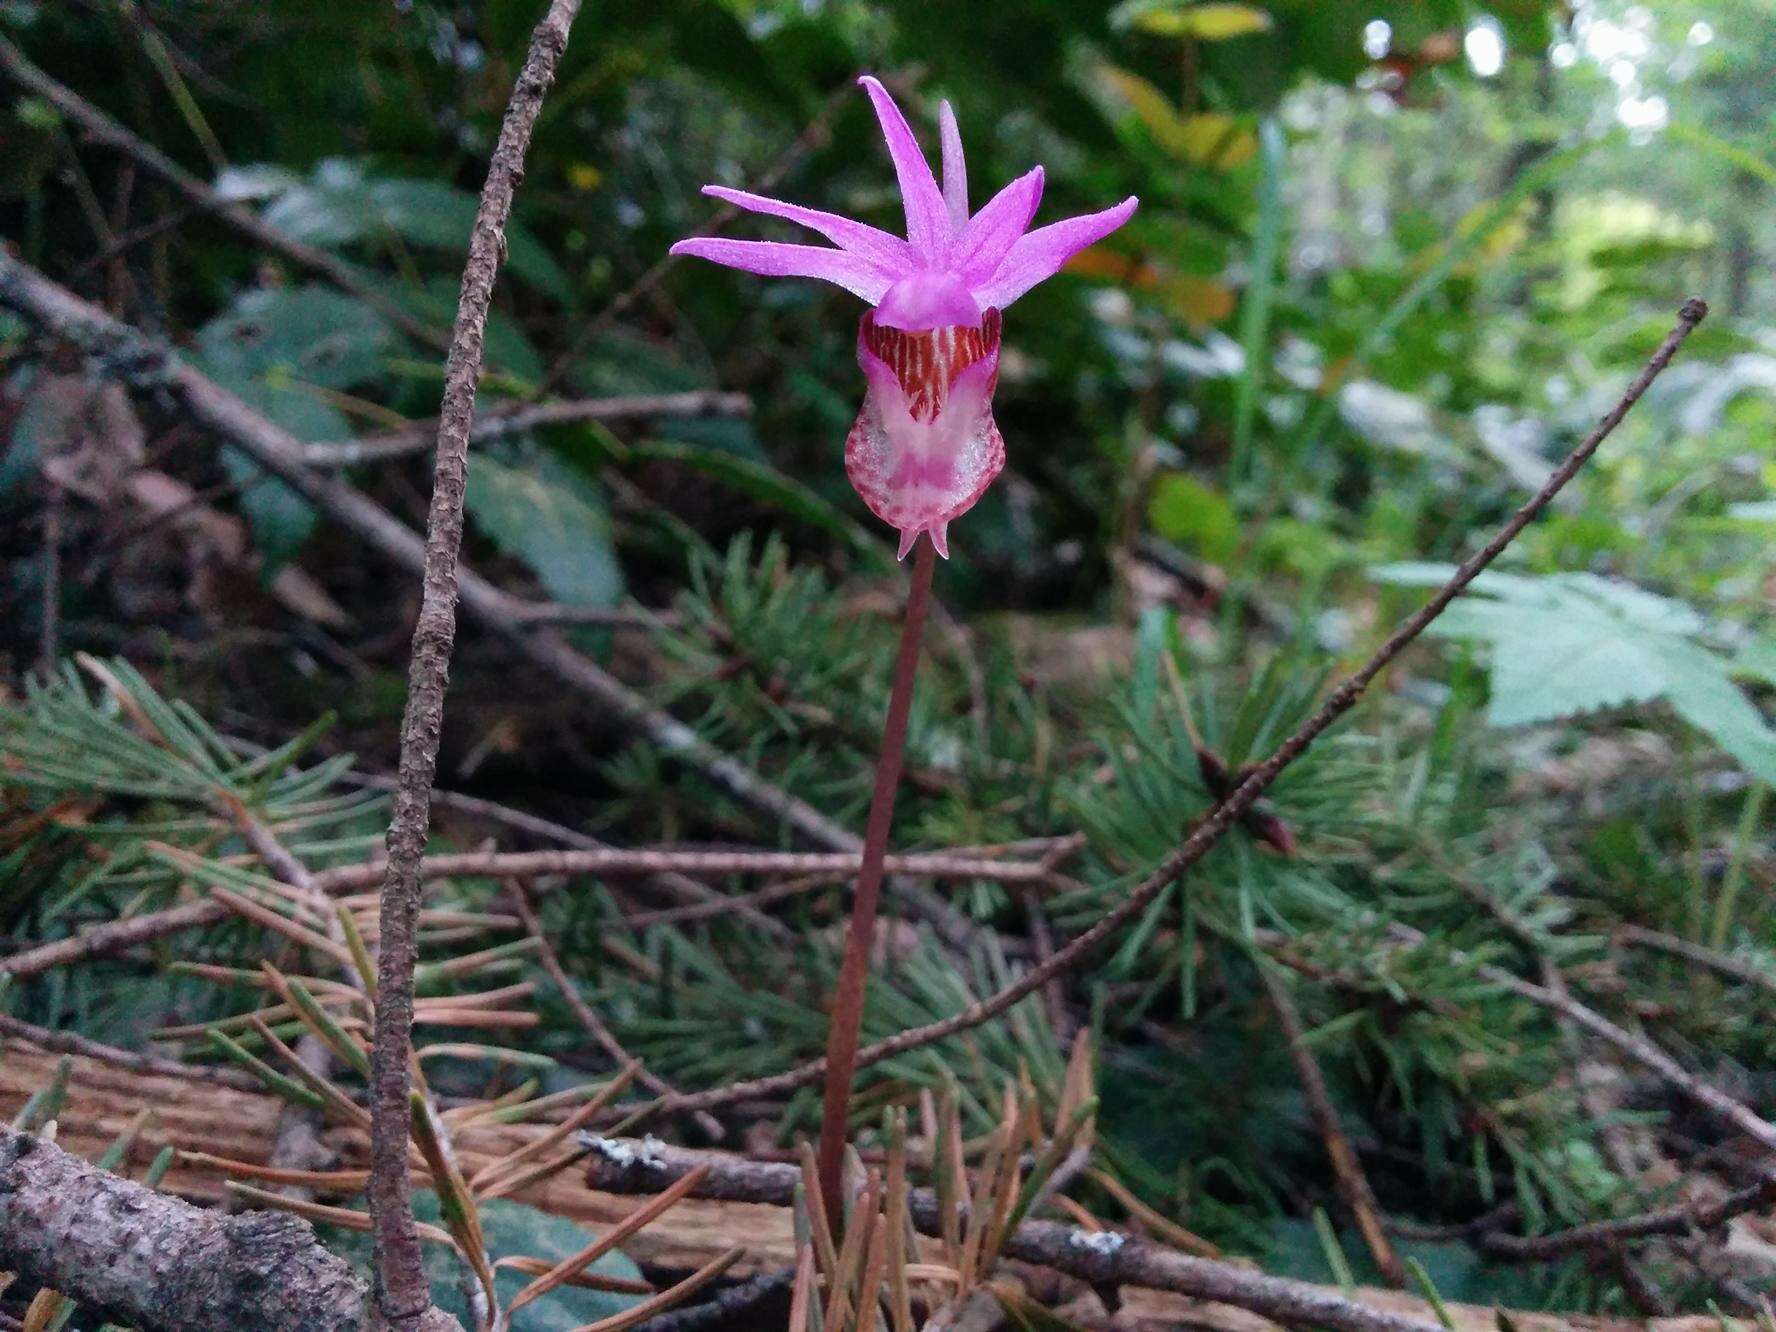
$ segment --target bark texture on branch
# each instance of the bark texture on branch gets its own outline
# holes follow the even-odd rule
[[[1327,1288],[1267,1275],[1231,1262],[1200,1258],[1118,1232],[1093,1232],[1051,1221],[1025,1221],[1007,1238],[1002,1251],[1005,1257],[1052,1268],[1096,1286],[1132,1285],[1174,1292],[1240,1307],[1287,1324],[1317,1326],[1339,1332],[1438,1332],[1437,1323],[1370,1308]],[[803,1175],[797,1166],[669,1147],[658,1142],[595,1138],[588,1158],[587,1181],[592,1187],[612,1192],[657,1193],[703,1164],[712,1167],[691,1196],[790,1206]],[[916,1228],[929,1235],[942,1232],[937,1201],[931,1190],[915,1189],[909,1195],[909,1209]]]
[[[154,1332],[360,1332],[366,1308],[365,1289],[346,1263],[320,1246],[307,1222],[284,1213],[207,1211],[97,1168],[45,1141],[0,1125],[0,1268],[16,1271],[24,1280],[57,1289],[94,1314]]]
[[[391,819],[387,835],[388,865],[382,884],[374,1043],[370,1081],[372,1128],[370,1199],[379,1312],[391,1328],[429,1325],[435,1318],[413,1215],[407,1165],[411,1124],[411,1037],[420,889],[418,866],[424,851],[456,622],[458,562],[464,523],[468,448],[492,294],[506,248],[505,230],[535,124],[569,38],[580,0],[553,0],[535,30],[505,114],[476,213],[447,360],[423,563],[422,600],[414,635]]]

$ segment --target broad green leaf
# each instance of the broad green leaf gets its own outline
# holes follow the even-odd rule
[[[1706,622],[1692,607],[1629,584],[1582,573],[1531,577],[1486,573],[1430,627],[1442,637],[1484,641],[1492,647],[1490,722],[1502,726],[1542,723],[1606,709],[1662,701],[1760,780],[1776,781],[1776,732],[1733,681],[1734,674],[1758,674],[1759,657],[1730,659],[1705,643]],[[1442,582],[1452,570],[1429,565],[1394,565],[1373,571],[1386,582],[1421,585]]]
[[[440,180],[369,176],[360,163],[332,158],[320,164],[312,178],[281,191],[265,212],[265,221],[294,237],[312,244],[335,246],[396,237],[412,245],[466,252],[477,206],[475,197]],[[508,264],[513,273],[538,289],[560,298],[570,284],[566,275],[531,234],[515,222],[507,226]],[[263,188],[269,181],[255,180],[250,183]]]
[[[567,605],[609,608],[622,597],[623,583],[612,542],[609,520],[601,497],[584,474],[546,454],[530,464],[510,465],[488,457],[476,457],[469,468],[466,510],[479,528],[500,547],[529,566],[552,598]]]
[[[293,289],[258,288],[241,295],[226,313],[204,325],[196,335],[197,353],[206,374],[232,385],[242,381],[281,376],[330,389],[344,389],[377,375],[393,343],[393,332],[379,314],[353,298],[316,284]]]
[[[1226,496],[1184,472],[1172,472],[1158,478],[1148,508],[1149,521],[1159,535],[1212,561],[1221,562],[1231,558],[1237,549],[1239,537],[1238,521]]]
[[[350,438],[353,428],[329,396],[379,374],[395,337],[382,317],[353,298],[315,284],[295,289],[261,288],[244,293],[226,312],[197,331],[195,360],[198,368],[300,440],[312,442]],[[300,549],[315,525],[315,514],[308,502],[282,482],[266,475],[242,453],[224,448],[221,460],[232,478],[245,486],[239,500],[263,557],[267,578]]]
[[[1735,675],[1757,679],[1776,688],[1776,638],[1766,636],[1753,639],[1742,646],[1733,661],[1733,670]]]

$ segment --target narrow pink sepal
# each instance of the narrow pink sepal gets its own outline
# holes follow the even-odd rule
[[[1108,235],[1124,224],[1137,208],[1138,200],[1132,196],[1111,209],[1068,219],[1034,230],[1015,242],[987,281],[970,287],[978,303],[985,307],[1004,308],[1034,286],[1057,273],[1072,256]]]
[[[892,159],[903,198],[910,244],[928,264],[941,266],[948,254],[950,226],[948,210],[929,165],[900,109],[882,84],[868,74],[859,80],[872,100]]]
[[[915,545],[921,533],[921,529],[907,529],[900,532],[898,549],[896,557],[897,561],[904,561]]]
[[[969,220],[965,156],[959,130],[954,112],[949,102],[945,100],[940,103],[939,113],[942,180],[942,192],[948,211],[953,235],[960,235]]]
[[[673,245],[669,253],[703,258],[721,265],[764,276],[810,277],[832,282],[850,291],[872,305],[880,301],[892,282],[874,264],[846,251],[785,243],[732,240],[723,238],[701,237],[681,241]]]
[[[844,249],[874,264],[887,276],[899,278],[913,271],[915,259],[911,246],[904,240],[870,225],[836,214],[718,185],[707,185],[701,190],[704,194],[756,213],[784,218],[816,231]]]
[[[1025,233],[1042,197],[1045,178],[1044,169],[1039,166],[1005,186],[969,220],[955,246],[954,265],[964,282],[972,288],[981,287],[989,280],[1012,247]]]

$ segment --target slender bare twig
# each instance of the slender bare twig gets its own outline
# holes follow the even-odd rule
[[[1350,1210],[1377,1268],[1388,1285],[1402,1289],[1406,1284],[1406,1271],[1386,1231],[1374,1192],[1333,1105],[1319,1063],[1307,1041],[1307,1034],[1298,1009],[1282,981],[1265,966],[1259,970],[1311,1114],[1325,1144],[1339,1193]]]
[[[1171,883],[1195,864],[1258,799],[1280,773],[1354,706],[1374,679],[1547,507],[1627,414],[1706,314],[1706,304],[1694,298],[1683,306],[1674,328],[1614,405],[1541,487],[1481,549],[1460,565],[1448,581],[1383,643],[1362,667],[1343,680],[1306,722],[1200,821],[1189,837],[1111,911],[1053,955],[995,993],[940,1021],[903,1031],[860,1050],[856,1064],[860,1068],[979,1026],[1009,1009],[1053,978],[1077,966],[1128,921],[1135,918]],[[738,1101],[781,1095],[821,1081],[826,1060],[819,1059],[783,1073],[698,1093],[666,1107],[673,1110],[708,1109]]]
[[[1517,1261],[1552,1261],[1585,1249],[1610,1249],[1635,1240],[1667,1236],[1687,1236],[1720,1228],[1734,1217],[1776,1205],[1776,1172],[1762,1180],[1708,1203],[1680,1204],[1614,1220],[1593,1222],[1538,1236],[1525,1237],[1496,1232],[1484,1233],[1479,1242],[1484,1251]]]
[[[847,876],[860,873],[861,856],[847,853],[751,852],[612,847],[594,850],[551,850],[441,854],[422,857],[415,871],[421,882],[462,876],[528,878],[544,875],[651,875],[668,872],[697,876],[742,874]],[[1034,861],[1002,861],[940,852],[887,857],[887,872],[945,879],[970,879],[1019,884],[1041,884],[1051,871]],[[380,881],[388,863],[383,858],[317,872],[315,882],[326,892],[357,890]]]
[[[1612,938],[1620,943],[1668,953],[1713,970],[1720,974],[1776,994],[1776,975],[1751,960],[1718,951],[1666,933],[1631,925],[1623,925],[1612,931]]]
[[[0,1037],[27,1042],[54,1053],[74,1055],[144,1074],[190,1078],[239,1091],[260,1092],[265,1085],[251,1075],[231,1067],[189,1064],[140,1051],[120,1049],[74,1033],[47,1029],[6,1014],[0,1014]]]
[[[935,542],[928,536],[917,542],[898,653],[880,749],[861,862],[838,980],[830,1009],[822,1119],[818,1147],[818,1174],[827,1216],[840,1219],[844,1214],[841,1174],[847,1137],[851,1091],[860,1036],[868,969],[885,870],[886,851],[904,759],[904,745],[936,559]]]
[[[1776,1125],[1761,1117],[1742,1102],[1686,1071],[1677,1061],[1646,1037],[1626,1030],[1572,996],[1565,987],[1539,986],[1500,968],[1485,963],[1475,970],[1479,976],[1562,1016],[1656,1074],[1672,1088],[1730,1128],[1740,1131],[1768,1150],[1776,1152]],[[1406,944],[1423,945],[1426,936],[1409,926],[1394,924],[1388,934]],[[1466,961],[1460,950],[1446,949],[1451,960]]]
[[[507,406],[481,416],[473,425],[469,442],[477,444],[533,429],[553,425],[673,417],[749,416],[753,405],[745,394],[715,390],[699,390],[679,393],[579,399],[544,404]],[[436,441],[437,422],[428,422],[358,439],[304,444],[300,460],[313,467],[341,467],[396,458],[426,451]]]
[[[1003,1256],[1052,1268],[1097,1286],[1132,1285],[1176,1292],[1247,1309],[1288,1325],[1330,1328],[1342,1332],[1434,1332],[1434,1324],[1355,1302],[1332,1290],[1270,1276],[1233,1263],[1195,1256],[1115,1231],[1088,1232],[1061,1223],[1026,1220],[1005,1240]],[[593,1138],[588,1156],[587,1181],[592,1188],[614,1193],[657,1193],[697,1168],[710,1167],[691,1196],[789,1206],[802,1173],[796,1165],[762,1162],[725,1154],[690,1151],[658,1144]],[[938,1202],[931,1190],[910,1190],[909,1211],[916,1226],[928,1235],[941,1232]]]
[[[258,217],[249,207],[221,198],[210,186],[32,63],[15,45],[0,36],[0,72],[47,101],[91,139],[124,154],[149,173],[170,186],[195,207],[230,224],[254,242],[355,296],[411,335],[436,347],[446,345],[442,333],[419,319],[371,281],[328,252],[295,240]]]
[[[755,926],[781,933],[784,926],[757,909],[769,896],[732,898],[688,875],[740,874],[815,875],[843,878],[856,874],[861,858],[855,854],[752,852],[606,847],[587,837],[588,848],[560,851],[482,852],[425,856],[417,870],[422,883],[458,876],[525,877],[583,874],[644,875],[668,885],[675,896],[693,902],[682,914],[643,918],[641,924],[733,912],[745,915]],[[168,935],[220,922],[229,915],[226,905],[208,899],[120,920],[0,958],[0,975],[26,977],[91,957],[115,954]],[[887,858],[889,872],[1020,884],[1041,882],[1050,871],[1037,862],[991,860],[946,851]],[[378,885],[386,872],[386,858],[310,873],[310,880],[318,891],[336,895]],[[513,825],[580,838],[574,830],[506,811],[522,821]]]
[[[369,1197],[379,1313],[393,1329],[421,1328],[446,1321],[433,1306],[411,1205],[408,1164],[411,1129],[411,1035],[420,897],[419,866],[426,840],[449,663],[455,637],[459,554],[463,530],[468,448],[493,289],[506,248],[505,231],[530,138],[567,43],[580,0],[553,0],[535,30],[505,114],[476,213],[447,360],[425,546],[422,599],[414,636],[393,806],[387,837],[388,865],[381,892],[380,939],[370,1100],[372,1119]]]
[[[587,1002],[563,966],[530,901],[528,884],[519,879],[510,884],[510,898],[526,929],[537,942],[537,956],[581,1025],[597,1044],[621,1067],[637,1063],[592,1006]],[[669,1096],[676,1093],[676,1088],[643,1066],[637,1066],[636,1080],[657,1094]],[[724,1135],[720,1122],[707,1112],[698,1112],[695,1116],[699,1125],[712,1141],[720,1141]]]
[[[92,957],[117,954],[167,935],[219,922],[229,915],[227,908],[216,901],[207,899],[107,923],[83,933],[55,940],[0,959],[0,976],[27,977]]]

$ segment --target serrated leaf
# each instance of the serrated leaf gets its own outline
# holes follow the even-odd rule
[[[585,475],[547,454],[532,463],[509,465],[487,457],[475,458],[469,470],[466,507],[476,526],[505,551],[526,562],[551,597],[567,605],[600,608],[613,607],[622,596],[623,582],[612,542],[609,521],[601,498]]]
[[[1430,627],[1441,637],[1485,641],[1493,652],[1488,720],[1500,726],[1542,723],[1606,709],[1662,700],[1760,780],[1776,782],[1776,734],[1751,700],[1732,682],[1734,674],[1760,674],[1761,656],[1728,658],[1705,643],[1706,621],[1692,607],[1622,581],[1580,573],[1533,577],[1486,573]],[[1407,564],[1386,566],[1372,572],[1381,580],[1408,585],[1432,585],[1448,578],[1447,567]]]

